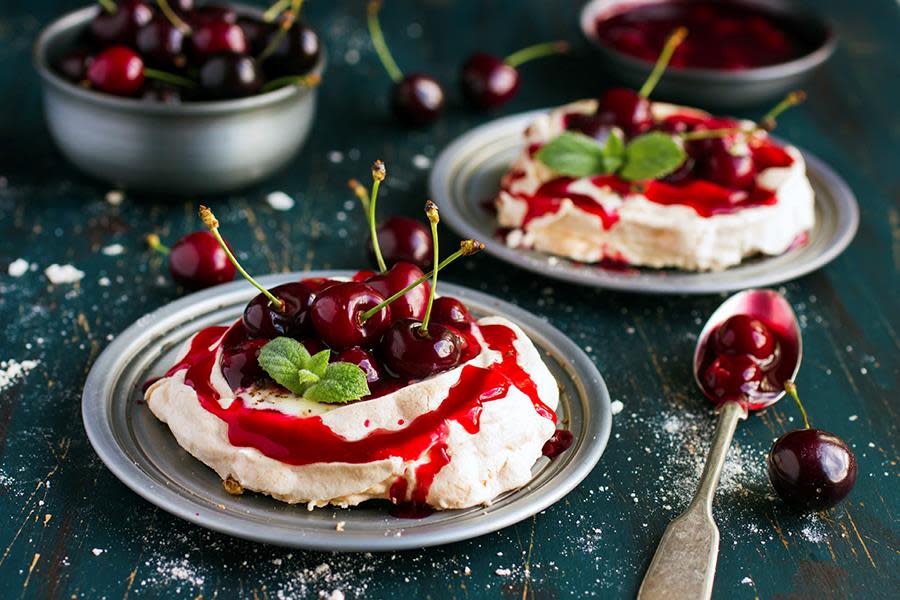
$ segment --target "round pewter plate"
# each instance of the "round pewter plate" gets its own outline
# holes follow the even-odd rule
[[[496,216],[484,206],[498,194],[500,179],[523,149],[523,131],[535,117],[550,110],[544,109],[501,118],[478,127],[454,141],[437,158],[430,177],[430,195],[440,207],[442,219],[462,237],[484,241],[487,251],[500,259],[536,273],[566,281],[595,287],[642,293],[679,294],[704,294],[767,286],[794,279],[820,268],[838,256],[852,240],[858,227],[859,210],[855,197],[845,182],[819,159],[803,151],[808,175],[815,193],[815,224],[805,244],[778,256],[745,259],[740,265],[718,272],[692,272],[673,269],[606,269],[527,249],[511,248],[498,238]]]
[[[86,432],[96,452],[117,478],[148,501],[177,516],[207,528],[241,538],[291,547],[333,551],[387,551],[438,545],[475,537],[512,525],[552,505],[579,484],[596,465],[607,443],[611,426],[610,400],[603,378],[584,352],[562,333],[534,315],[496,298],[459,286],[443,283],[440,290],[462,300],[476,316],[501,315],[518,324],[537,346],[560,386],[559,426],[574,433],[573,447],[551,461],[543,456],[533,467],[533,480],[523,488],[499,496],[491,506],[436,512],[422,519],[401,519],[389,515],[387,501],[369,502],[349,509],[319,508],[309,511],[305,505],[289,505],[260,494],[227,495],[217,474],[180,448],[167,426],[156,419],[142,401],[141,384],[149,378],[160,376],[171,366],[184,343],[203,327],[234,323],[256,291],[242,280],[186,296],[139,319],[106,348],[90,370],[83,393],[82,414]],[[350,277],[350,272],[320,271],[272,275],[261,278],[262,285],[271,286],[303,277]]]

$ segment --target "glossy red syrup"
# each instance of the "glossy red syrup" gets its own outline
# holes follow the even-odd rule
[[[759,7],[734,1],[684,0],[627,6],[600,15],[596,23],[596,35],[603,43],[624,53],[649,62],[655,62],[671,32],[681,25],[688,29],[690,35],[676,50],[670,64],[671,69],[697,68],[736,71],[778,64],[796,59],[810,52],[816,44],[801,33],[794,22]]]
[[[380,460],[395,456],[407,461],[425,460],[415,467],[415,488],[409,491],[409,502],[424,504],[433,478],[450,460],[444,444],[450,422],[457,423],[470,433],[479,432],[483,404],[504,397],[512,384],[531,399],[538,414],[555,422],[555,413],[540,400],[533,380],[517,363],[513,343],[515,333],[501,324],[480,327],[485,344],[502,355],[502,361],[488,369],[469,365],[462,368],[460,376],[438,408],[413,420],[399,430],[375,429],[362,439],[349,440],[333,432],[318,416],[301,418],[274,411],[248,408],[240,395],[225,409],[218,403],[219,395],[210,382],[212,370],[215,366],[218,346],[226,336],[227,327],[210,327],[197,334],[184,358],[169,370],[167,377],[185,369],[185,383],[195,390],[202,406],[227,424],[230,443],[235,446],[255,448],[268,457],[293,465],[340,462],[356,464]],[[407,501],[407,490],[398,482],[391,491],[391,497],[397,502]]]
[[[683,184],[674,185],[658,180],[648,181],[643,192],[648,199],[656,203],[666,205],[681,205],[693,208],[699,216],[704,217],[730,213],[750,207],[772,205],[777,204],[777,197],[773,191],[757,186],[748,191],[726,188],[705,180],[696,179]]]
[[[562,206],[563,199],[567,198],[578,208],[588,213],[598,216],[601,220],[604,229],[610,229],[618,220],[618,214],[606,212],[603,207],[590,196],[568,191],[568,187],[575,179],[568,177],[561,177],[549,181],[540,186],[532,196],[522,195],[517,196],[528,202],[528,211],[523,225],[539,217],[558,212]],[[631,185],[613,176],[600,176],[592,179],[599,188],[608,185],[620,194],[628,193]]]

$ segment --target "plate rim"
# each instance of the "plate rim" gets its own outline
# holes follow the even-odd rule
[[[838,257],[852,242],[858,230],[860,217],[858,201],[849,185],[821,159],[802,148],[798,147],[807,165],[831,192],[838,216],[836,229],[823,250],[802,263],[731,282],[715,280],[715,272],[677,272],[695,278],[688,284],[671,281],[663,272],[643,271],[649,278],[643,278],[640,285],[635,285],[635,279],[595,269],[584,273],[551,267],[544,259],[537,265],[537,259],[509,246],[492,236],[483,240],[482,232],[465,219],[452,197],[451,191],[457,165],[468,147],[482,138],[489,139],[492,134],[517,127],[522,129],[536,117],[558,107],[548,107],[509,115],[486,122],[457,137],[444,148],[435,159],[428,181],[430,195],[441,208],[442,218],[460,237],[478,239],[485,244],[485,250],[497,259],[514,266],[552,279],[594,288],[654,295],[697,295],[730,292],[742,289],[772,286],[796,279],[820,269]],[[759,260],[774,260],[780,258],[783,254]],[[553,255],[542,253],[546,258]]]
[[[116,385],[133,357],[127,351],[136,341],[135,337],[149,326],[162,327],[169,321],[177,323],[182,315],[200,303],[204,307],[195,317],[211,313],[252,295],[253,291],[244,281],[234,281],[176,299],[139,318],[117,336],[103,351],[91,367],[82,392],[82,420],[88,439],[96,454],[117,479],[142,498],[177,517],[210,530],[251,541],[311,550],[332,551],[393,551],[442,545],[485,535],[519,522],[546,509],[572,491],[591,473],[607,447],[612,425],[611,399],[604,379],[596,365],[573,340],[541,317],[489,294],[463,286],[448,283],[442,284],[446,293],[461,296],[481,305],[495,307],[500,314],[535,331],[555,348],[562,365],[577,386],[582,389],[591,410],[585,416],[584,438],[570,473],[558,472],[546,482],[532,502],[524,502],[534,491],[501,508],[490,519],[434,524],[441,529],[417,533],[400,526],[385,531],[401,531],[403,535],[355,536],[338,533],[298,531],[298,536],[285,536],[284,525],[260,525],[229,512],[210,510],[203,502],[190,499],[159,484],[117,440],[120,436],[111,419],[112,403],[124,400],[112,397]],[[274,285],[302,277],[348,277],[356,272],[347,270],[314,270],[266,275],[257,279],[265,286]]]

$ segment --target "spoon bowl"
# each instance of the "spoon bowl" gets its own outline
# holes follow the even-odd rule
[[[710,396],[701,380],[702,366],[706,360],[711,336],[719,326],[731,317],[740,314],[748,315],[763,322],[779,340],[778,365],[774,370],[775,380],[771,386],[748,397],[746,407],[750,410],[760,410],[777,402],[784,394],[783,384],[788,380],[795,379],[800,367],[802,352],[802,338],[798,320],[791,306],[783,296],[774,290],[762,289],[744,290],[731,296],[716,309],[707,321],[698,337],[693,359],[694,380],[707,397],[718,404],[719,400]]]

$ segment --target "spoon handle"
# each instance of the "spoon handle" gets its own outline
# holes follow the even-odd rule
[[[689,507],[667,527],[638,592],[637,600],[705,600],[711,598],[719,545],[719,532],[712,515],[713,498],[738,421],[746,417],[748,412],[737,402],[727,402],[722,406],[713,440],[701,478],[699,488]]]

